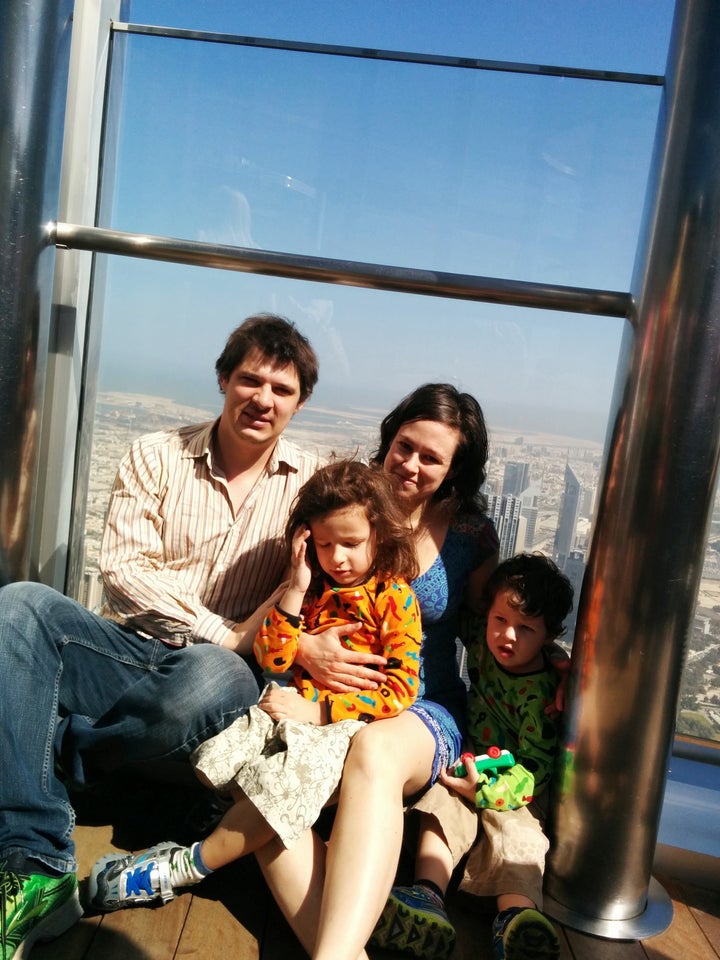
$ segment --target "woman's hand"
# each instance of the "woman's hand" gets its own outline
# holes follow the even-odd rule
[[[323,725],[323,711],[320,703],[310,701],[302,696],[293,688],[280,688],[267,691],[257,705],[276,721],[287,719],[306,722],[318,725]]]
[[[440,770],[439,781],[450,790],[459,794],[467,800],[474,806],[477,786],[479,777],[475,764],[475,755],[468,752],[461,755],[460,761],[464,764],[466,771],[465,777],[456,777],[451,770]]]
[[[570,659],[556,660],[553,657],[552,662],[553,666],[561,676],[557,687],[554,701],[546,706],[544,712],[551,720],[557,720],[563,712],[565,708],[566,692],[570,668]]]
[[[558,644],[553,641],[547,648],[552,665],[560,675],[554,701],[545,708],[544,712],[551,720],[557,720],[565,708],[566,692],[571,662],[567,652]]]
[[[374,690],[386,679],[381,669],[386,665],[386,659],[381,656],[348,649],[343,645],[343,638],[350,636],[361,628],[362,624],[357,623],[330,627],[319,633],[301,633],[298,651],[295,659],[313,678],[316,682],[334,693],[342,693],[360,690]]]

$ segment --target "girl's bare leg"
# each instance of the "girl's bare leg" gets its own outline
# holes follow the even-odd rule
[[[429,779],[435,750],[434,740],[428,729],[414,714],[405,712],[394,718],[371,724],[353,738],[343,774],[337,814],[328,849],[320,915],[313,958],[317,960],[356,960],[362,953],[386,901],[394,879],[399,858],[403,831],[403,798],[419,791]]]
[[[276,836],[273,830],[251,802],[239,790],[235,796],[235,804],[229,808],[216,828],[201,844],[201,852],[204,863],[213,871],[257,850]]]

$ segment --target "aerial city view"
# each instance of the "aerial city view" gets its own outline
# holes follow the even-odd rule
[[[500,538],[501,559],[521,551],[540,551],[553,558],[569,577],[579,595],[602,462],[601,442],[495,427],[490,431],[490,457],[485,493]],[[85,526],[83,577],[79,599],[93,609],[101,604],[102,590],[96,561],[108,497],[118,464],[134,439],[141,434],[215,418],[217,411],[186,406],[166,398],[118,392],[98,394]],[[716,547],[720,540],[720,510],[716,501],[680,695],[678,729],[680,733],[720,740],[720,564]],[[309,404],[291,425],[287,435],[306,448],[317,449],[323,457],[333,455],[367,457],[373,452],[382,411],[369,408],[330,409]],[[575,624],[573,611],[564,640],[569,648]]]

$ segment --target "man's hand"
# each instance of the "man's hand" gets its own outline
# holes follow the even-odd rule
[[[315,634],[301,633],[296,660],[313,678],[316,682],[332,692],[339,693],[377,689],[385,679],[382,669],[386,663],[386,659],[381,656],[348,649],[343,645],[343,638],[351,636],[361,628],[362,624],[357,623],[332,627]]]
[[[479,779],[479,775],[475,765],[475,754],[465,753],[460,758],[466,769],[466,777],[457,777],[450,771],[444,769],[440,771],[439,779],[442,784],[452,791],[456,792],[469,801],[474,805],[475,803],[476,790]]]
[[[312,702],[303,697],[293,688],[280,688],[267,691],[257,705],[276,721],[287,719],[308,722],[317,725],[323,725],[323,711],[320,702]]]

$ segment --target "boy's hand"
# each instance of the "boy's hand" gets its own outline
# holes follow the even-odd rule
[[[261,699],[258,704],[272,719],[277,720],[288,719],[306,722],[318,725],[323,725],[323,711],[319,702],[312,702],[304,698],[293,688],[270,689]]]
[[[387,661],[381,656],[348,649],[343,644],[343,638],[350,636],[362,628],[361,622],[330,627],[318,633],[301,633],[295,662],[300,664],[313,678],[319,684],[336,693],[342,693],[363,690],[375,690],[386,678],[382,671]]]
[[[439,779],[441,783],[451,790],[459,794],[470,802],[474,806],[475,802],[476,790],[479,779],[479,775],[475,765],[475,755],[468,752],[461,755],[460,759],[466,769],[466,777],[457,777],[452,773],[445,770],[440,771]]]

